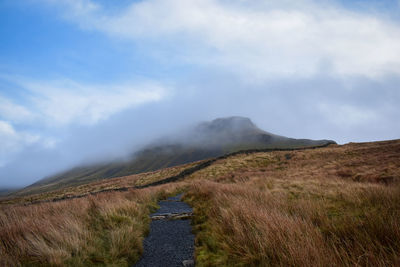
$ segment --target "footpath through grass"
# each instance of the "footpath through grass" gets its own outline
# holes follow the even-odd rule
[[[150,221],[148,215],[157,208],[157,201],[176,192],[178,184],[147,189],[99,194],[99,195],[53,203],[44,203],[27,206],[0,206],[0,266],[129,266],[139,260],[142,250],[142,243],[144,236],[148,233]]]

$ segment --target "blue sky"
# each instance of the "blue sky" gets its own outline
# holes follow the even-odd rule
[[[156,138],[200,121],[224,116],[239,115],[250,117],[260,127],[271,132],[292,137],[320,139],[334,139],[340,143],[400,138],[398,118],[400,114],[400,2],[393,0],[384,1],[304,0],[297,1],[281,0],[146,0],[136,1],[74,0],[0,0],[0,186],[22,186],[33,182],[45,176],[76,165],[123,156]]]

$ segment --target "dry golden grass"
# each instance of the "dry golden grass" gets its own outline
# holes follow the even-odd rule
[[[400,181],[400,140],[390,141],[359,144],[350,144],[342,146],[333,145],[328,147],[312,150],[280,152],[257,153],[246,155],[237,155],[217,162],[209,167],[191,175],[192,179],[200,178],[214,180],[218,179],[219,182],[228,182],[232,181],[245,180],[255,175],[258,176],[277,179],[292,180],[322,179],[325,181],[340,179],[350,180],[358,182],[370,182],[388,184]]]
[[[186,181],[145,189],[122,192],[104,193],[79,199],[22,206],[9,203],[24,203],[37,200],[48,200],[67,195],[71,196],[153,182],[178,173],[191,165],[175,167],[151,173],[111,179],[48,193],[10,200],[0,207],[0,266],[43,265],[126,265],[137,260],[141,252],[141,243],[149,224],[148,214],[155,206],[157,199],[180,188],[188,190],[185,199],[193,205],[195,214],[193,221],[196,234],[196,259],[199,266],[400,266],[400,140],[392,141],[338,146],[302,151],[259,153],[233,156],[216,162],[210,166],[187,177]]]
[[[400,265],[400,141],[363,144],[353,144],[306,151],[261,153],[237,156],[219,161],[215,164],[192,175],[193,184],[186,198],[195,207],[196,255],[198,266],[383,266]]]
[[[318,195],[302,195],[295,197],[288,191],[272,192],[267,189],[260,189],[249,184],[223,184],[212,182],[199,182],[192,185],[187,198],[195,207],[195,225],[197,233],[197,256],[198,266],[344,266],[352,265],[373,266],[400,265],[400,190],[398,186],[392,188],[383,186],[366,188],[349,185],[351,189],[325,196],[323,188]]]
[[[148,230],[149,222],[148,213],[156,208],[156,200],[175,191],[178,184],[139,190],[132,190],[125,192],[104,193],[99,195],[53,203],[44,203],[27,206],[13,206],[9,205],[0,207],[0,266],[30,266],[34,265],[45,266],[78,266],[107,265],[128,266],[138,260],[142,250],[142,240]]]

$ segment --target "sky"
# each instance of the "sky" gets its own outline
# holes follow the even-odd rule
[[[125,0],[117,1],[95,0],[0,0],[0,187],[14,187],[28,185],[44,177],[75,166],[126,156],[158,137],[176,133],[185,128],[198,122],[226,116],[243,116],[251,118],[260,128],[273,133],[295,138],[332,139],[340,143],[400,139],[400,1],[396,0],[318,0]]]

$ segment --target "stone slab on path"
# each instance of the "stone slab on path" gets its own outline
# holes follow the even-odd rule
[[[195,237],[192,233],[189,217],[192,213],[192,208],[185,203],[180,201],[182,195],[177,195],[179,196],[169,198],[165,201],[159,201],[160,209],[154,213],[150,217],[159,216],[166,216],[166,219],[160,218],[152,220],[150,227],[150,233],[143,243],[144,252],[140,261],[134,267],[142,267],[146,266],[151,267],[157,267],[194,266],[194,243]],[[172,213],[174,217],[181,215],[183,219],[170,219]],[[193,263],[193,265],[187,265],[187,263]]]

